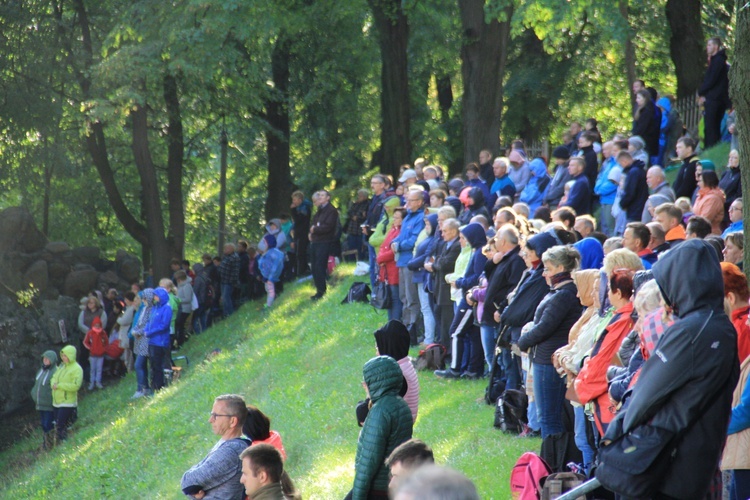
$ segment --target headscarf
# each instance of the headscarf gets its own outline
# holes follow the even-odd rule
[[[410,335],[405,325],[397,320],[392,320],[374,333],[377,347],[380,355],[389,356],[398,361],[408,356],[410,341]]]
[[[143,335],[146,327],[150,320],[153,307],[153,302],[155,294],[153,288],[147,288],[139,292],[141,299],[142,308],[136,325],[134,326],[132,331],[133,335]]]
[[[604,255],[603,248],[598,239],[591,237],[587,237],[573,245],[579,252],[581,256],[581,262],[580,266],[582,270],[593,269],[598,269],[602,267]]]
[[[597,308],[595,303],[594,288],[594,284],[599,274],[598,270],[591,269],[579,270],[573,274],[574,280],[577,287],[581,304],[586,307],[578,321],[571,327],[569,334],[569,345],[574,344],[579,336],[581,328],[597,313]]]

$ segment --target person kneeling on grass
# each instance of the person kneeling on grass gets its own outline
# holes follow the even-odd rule
[[[265,307],[270,308],[276,298],[276,283],[280,280],[284,265],[285,256],[283,252],[277,248],[277,241],[273,234],[266,234],[258,245],[258,251],[262,254],[258,261],[259,269],[261,274],[260,278],[264,283],[267,295]]]
[[[208,421],[211,425],[213,433],[221,437],[204,459],[184,473],[181,482],[181,489],[186,496],[196,499],[238,500],[243,498],[243,485],[240,481],[242,474],[242,467],[240,455],[249,445],[249,440],[242,438],[242,429],[247,413],[247,408],[244,399],[238,395],[229,394],[220,396],[215,399]]]

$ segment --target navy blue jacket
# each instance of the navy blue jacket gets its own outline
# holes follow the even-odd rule
[[[574,178],[575,182],[571,188],[566,202],[561,204],[561,205],[570,207],[574,209],[577,215],[590,214],[591,193],[592,191],[587,177],[583,172]]]
[[[628,222],[640,222],[645,205],[649,195],[648,186],[646,182],[646,174],[642,160],[634,160],[632,164],[627,168],[623,169],[623,175],[626,176],[624,192],[620,200],[620,207],[625,210]]]

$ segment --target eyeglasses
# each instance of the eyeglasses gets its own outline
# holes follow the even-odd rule
[[[742,211],[742,207],[731,207],[730,206],[729,211]]]
[[[235,415],[223,414],[219,414],[211,412],[209,415],[210,415],[210,420],[213,420],[217,418],[218,417],[232,417]]]

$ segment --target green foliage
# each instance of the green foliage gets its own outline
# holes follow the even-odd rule
[[[46,498],[52,494],[62,498],[107,498],[145,496],[152,498],[183,498],[178,486],[182,472],[203,458],[216,440],[206,420],[214,397],[223,393],[239,393],[272,417],[272,427],[281,433],[288,456],[287,469],[305,498],[342,498],[351,487],[358,429],[353,408],[364,395],[360,386],[362,365],[375,354],[372,332],[385,321],[385,315],[364,304],[338,304],[353,280],[337,275],[326,299],[310,304],[311,284],[288,287],[268,313],[257,302],[246,305],[237,314],[200,336],[191,338],[182,351],[192,361],[181,380],[152,399],[129,401],[136,382],[132,373],[116,386],[86,396],[79,406],[79,418],[68,441],[50,453],[40,454],[35,448],[42,435],[38,432],[0,455],[0,495],[9,498]],[[420,372],[420,406],[414,434],[434,447],[437,462],[459,469],[475,482],[482,498],[508,499],[508,479],[513,464],[523,451],[539,449],[539,440],[525,440],[503,434],[492,427],[493,409],[476,399],[483,396],[485,382],[443,381],[426,372]],[[209,361],[203,358],[216,347],[222,353]],[[350,273],[353,267],[344,265],[338,272]]]

